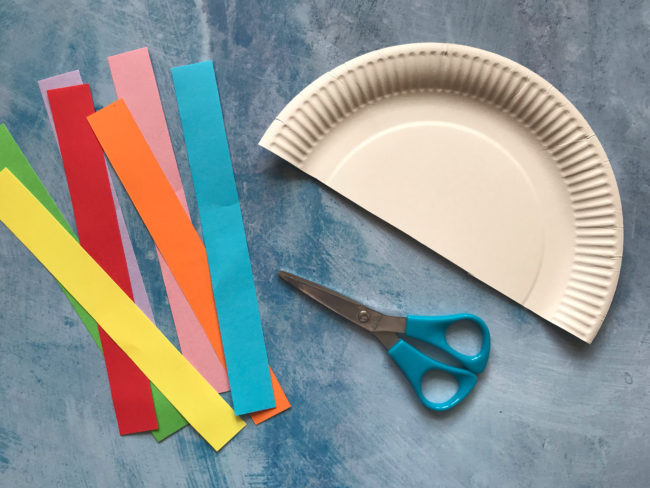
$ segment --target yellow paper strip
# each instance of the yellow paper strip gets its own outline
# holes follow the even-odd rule
[[[19,181],[7,168],[0,172],[0,219],[52,274],[97,322],[101,323],[105,331],[136,364],[140,369],[171,402],[204,439],[217,451],[245,426],[244,422],[210,385],[178,351],[135,304]]]

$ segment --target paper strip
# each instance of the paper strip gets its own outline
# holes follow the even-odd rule
[[[217,451],[246,425],[210,385],[174,347],[122,290],[29,192],[7,168],[0,171],[0,219],[53,275],[103,327],[109,335],[176,407],[197,431]]]
[[[187,215],[189,214],[186,200],[161,102],[147,47],[109,57],[108,60],[117,95],[124,99],[149,146]],[[228,379],[222,361],[217,360],[217,355],[197,318],[159,250],[156,249],[181,349],[184,355],[219,392],[229,391]]]
[[[133,296],[112,199],[106,166],[101,149],[86,119],[88,115],[94,112],[94,106],[88,85],[79,85],[47,91],[63,161],[81,245],[117,283],[132,300]],[[158,428],[150,385],[146,378],[133,362],[99,327],[108,377],[120,434],[135,433]]]
[[[72,71],[60,74],[47,78],[38,81],[38,84],[51,127],[56,134],[47,92],[49,90],[61,88],[83,84],[79,70]],[[55,136],[55,139],[58,146],[58,140]]]
[[[134,301],[153,323],[154,321],[153,312],[145,289],[144,284],[124,218],[112,180],[109,174],[109,180],[113,202],[116,212],[121,239],[127,263],[128,270]],[[158,443],[187,425],[187,422],[173,406],[160,392],[152,383],[152,394],[158,425],[158,429],[151,431]],[[76,70],[37,81],[38,83],[51,126],[57,143],[56,132],[52,118],[47,91],[53,89],[82,84],[80,72]],[[101,349],[101,343],[96,325],[90,316],[86,316],[92,323],[97,345]],[[24,156],[25,164],[31,169]],[[79,308],[87,315],[83,308]]]
[[[235,411],[239,414],[253,412],[274,407],[275,403],[261,321],[245,232],[230,156],[212,60],[171,69],[194,187],[201,221],[202,233],[207,253],[215,303],[218,312],[219,324]]]
[[[112,180],[109,174],[109,181],[114,205],[117,217],[119,230],[126,259],[134,301],[152,321],[154,321],[152,308],[145,289],[144,284],[125,221]],[[55,139],[58,146],[58,140],[52,117],[47,91],[54,89],[61,88],[83,84],[79,70],[76,70],[54,76],[38,81],[38,83],[50,123],[52,129],[55,135]]]

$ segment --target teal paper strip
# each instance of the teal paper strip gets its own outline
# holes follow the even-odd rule
[[[213,289],[235,413],[239,415],[275,407],[275,403],[245,232],[230,156],[213,63],[207,62],[172,68],[172,74],[201,223],[204,242],[206,247]]]

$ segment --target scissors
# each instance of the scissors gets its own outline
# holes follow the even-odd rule
[[[424,406],[432,410],[441,411],[448,410],[461,402],[475,386],[478,374],[484,370],[488,361],[490,346],[490,336],[488,328],[482,319],[472,314],[459,314],[443,316],[410,316],[402,317],[385,315],[352,299],[318,284],[284,271],[279,271],[278,276],[311,298],[358,326],[370,332],[383,344],[391,358],[395,361],[410,383]],[[446,339],[446,333],[449,327],[461,321],[469,321],[477,326],[482,336],[482,344],[479,352],[472,356],[463,354],[450,346]],[[428,372],[437,370],[451,374],[458,382],[458,391],[445,402],[433,402],[426,398],[422,390],[422,379]],[[396,335],[400,334],[425,342],[442,350],[457,360],[463,367],[454,367],[429,357]]]

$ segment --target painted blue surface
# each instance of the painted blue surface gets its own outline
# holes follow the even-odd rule
[[[149,45],[193,219],[198,216],[169,73],[169,67],[209,59],[215,62],[269,357],[294,408],[258,427],[250,425],[218,454],[188,428],[158,446],[149,434],[119,438],[99,353],[53,279],[5,229],[0,231],[0,486],[271,486],[362,486],[521,487],[532,486],[647,487],[650,476],[650,334],[649,317],[650,149],[647,135],[650,103],[650,5],[645,1],[376,1],[316,1],[105,2],[88,0],[12,2],[0,1],[0,120],[5,121],[70,222],[73,216],[64,175],[35,80],[77,68],[92,87],[98,107],[115,100],[106,56]],[[625,220],[625,248],[619,288],[603,328],[592,345],[583,344],[486,287],[446,261],[357,208],[256,145],[260,137],[282,107],[315,77],[356,55],[385,46],[414,41],[456,42],[494,51],[532,68],[560,89],[587,118],[607,152],[619,184]],[[442,416],[423,408],[397,368],[376,341],[280,283],[275,273],[278,268],[290,270],[392,313],[446,314],[469,310],[486,320],[493,338],[489,365],[468,400]],[[134,208],[124,209],[159,326],[167,333],[174,331],[153,246]]]

